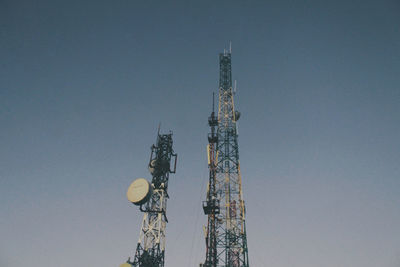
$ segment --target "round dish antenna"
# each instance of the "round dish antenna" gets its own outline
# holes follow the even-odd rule
[[[141,205],[147,202],[151,196],[152,192],[152,187],[148,181],[143,178],[139,178],[132,182],[127,191],[127,197],[129,201],[136,205]],[[126,266],[121,266],[124,267]]]
[[[150,173],[153,175],[154,173],[156,160],[152,160],[150,163],[148,168]]]

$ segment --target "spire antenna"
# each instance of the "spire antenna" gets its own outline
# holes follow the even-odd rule
[[[214,103],[215,99],[214,101],[215,97],[215,93],[213,91],[213,96],[212,109],[213,114],[215,110],[215,104]]]

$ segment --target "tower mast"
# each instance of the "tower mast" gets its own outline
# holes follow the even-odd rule
[[[210,267],[249,267],[247,242],[245,220],[245,206],[242,193],[242,184],[239,159],[237,126],[236,124],[241,114],[234,107],[234,93],[232,87],[231,60],[231,51],[225,51],[219,55],[220,69],[218,104],[218,112],[217,119],[213,113],[209,119],[209,124],[211,128],[211,142],[209,137],[208,153],[210,174],[209,185],[209,189],[207,193],[207,201],[203,204],[203,208],[208,218],[208,223],[206,233],[206,260],[203,266]],[[217,125],[217,130],[216,135],[213,129]]]
[[[156,145],[152,145],[150,159],[148,167],[152,177],[151,185],[141,177],[131,184],[127,194],[129,200],[136,205],[140,206],[140,210],[144,213],[139,240],[137,244],[135,256],[133,261],[129,260],[120,267],[164,267],[165,251],[165,230],[168,220],[166,215],[167,201],[169,197],[168,190],[169,174],[176,171],[177,154],[175,154],[172,147],[173,143],[172,138],[172,133],[166,134],[160,134],[158,130]],[[174,162],[171,169],[171,163],[172,159]]]
[[[208,121],[211,131],[208,136],[209,143],[207,147],[207,151],[209,172],[209,181],[207,193],[207,200],[203,202],[203,209],[205,214],[208,215],[208,221],[206,231],[206,257],[205,266],[217,266],[218,259],[217,244],[217,237],[216,233],[217,223],[217,216],[220,212],[219,200],[217,196],[216,187],[216,181],[217,153],[216,153],[218,138],[216,128],[218,125],[218,121],[214,111],[214,93],[213,96],[213,110],[210,117],[209,116]]]

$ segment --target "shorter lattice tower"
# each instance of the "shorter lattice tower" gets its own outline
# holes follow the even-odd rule
[[[135,255],[133,261],[129,258],[127,262],[119,267],[164,267],[165,255],[165,231],[168,220],[166,214],[167,208],[168,190],[169,174],[176,171],[177,156],[174,152],[172,147],[173,143],[172,138],[172,133],[166,134],[159,134],[158,132],[156,145],[151,146],[151,153],[148,167],[152,177],[151,184],[145,178],[140,178],[134,181],[128,189],[127,196],[130,201],[134,204],[140,206],[140,211],[144,212],[139,240],[137,244]],[[171,167],[171,160],[173,164]]]
[[[208,217],[207,227],[205,228],[206,248],[206,260],[203,266],[217,266],[218,259],[217,248],[217,231],[216,233],[217,225],[217,216],[220,212],[220,205],[216,189],[216,179],[217,155],[216,151],[218,140],[216,129],[218,125],[218,121],[214,111],[214,93],[213,96],[213,111],[208,119],[208,123],[210,127],[210,132],[208,135],[207,155],[208,161],[209,174],[209,178],[207,194],[206,201],[203,202],[203,208],[204,212]]]

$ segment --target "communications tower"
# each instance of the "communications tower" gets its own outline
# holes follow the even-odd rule
[[[140,211],[144,212],[139,240],[137,244],[136,251],[133,261],[129,258],[127,262],[119,267],[164,267],[165,249],[165,230],[168,220],[166,214],[168,194],[169,173],[176,173],[177,154],[175,154],[172,147],[173,143],[172,138],[172,133],[166,134],[158,134],[157,137],[156,145],[152,145],[148,168],[152,176],[152,180],[150,184],[145,178],[140,178],[134,181],[128,188],[127,197],[132,203],[140,207]],[[171,160],[173,163],[171,167]]]
[[[225,51],[219,55],[220,76],[219,81],[218,106],[217,116],[213,110],[208,120],[211,132],[208,136],[209,143],[207,147],[209,174],[209,184],[207,194],[207,199],[203,203],[203,208],[204,212],[208,217],[208,221],[205,233],[206,237],[206,259],[204,263],[199,266],[208,267],[249,267],[245,220],[245,206],[243,198],[238,146],[237,121],[241,114],[235,110],[234,103],[234,92],[232,86],[231,61],[231,51]]]

